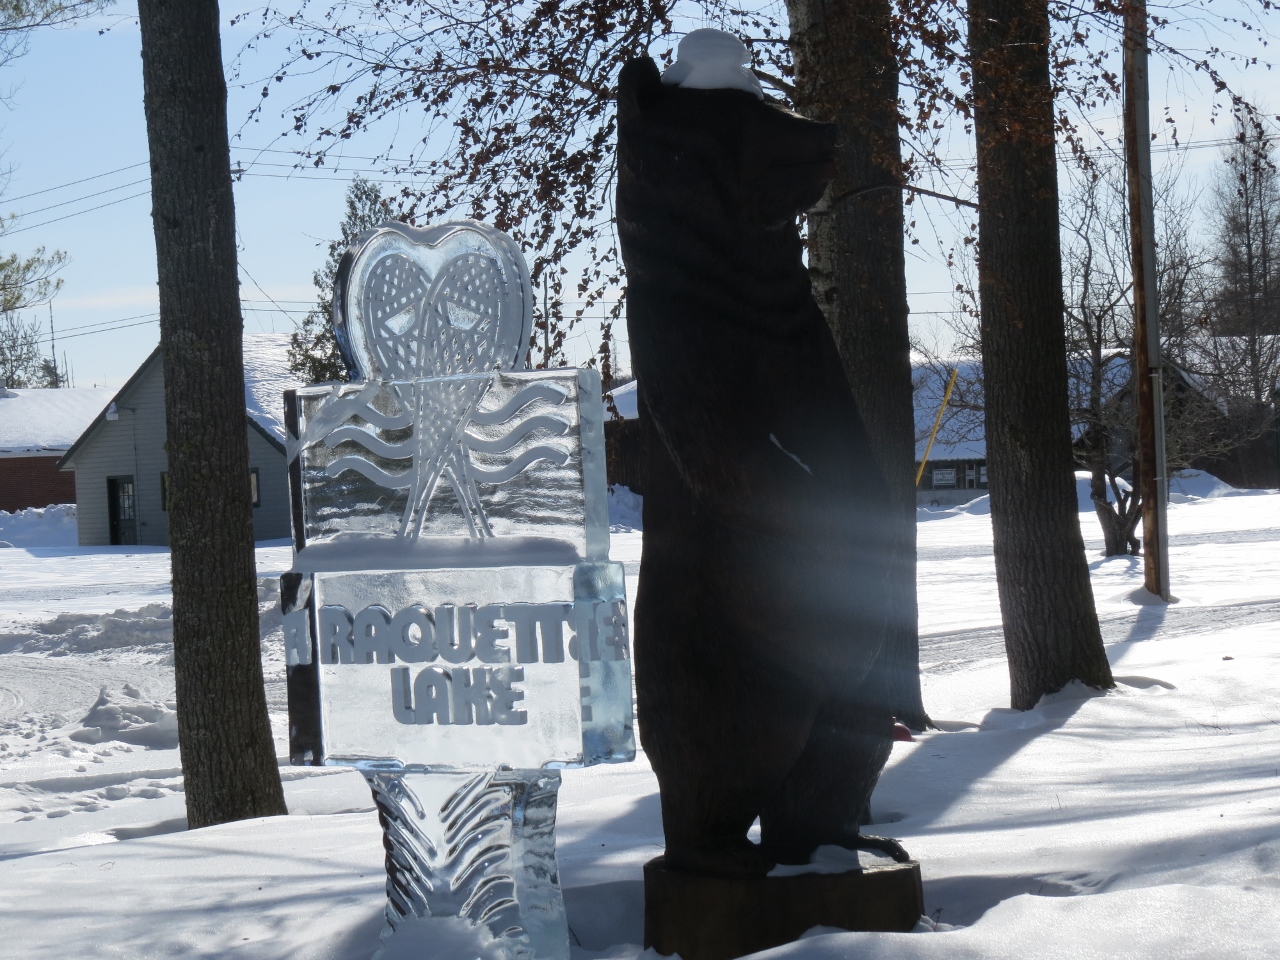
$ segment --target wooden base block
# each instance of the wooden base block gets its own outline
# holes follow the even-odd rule
[[[924,911],[921,875],[918,862],[899,863],[836,874],[809,873],[786,877],[727,879],[668,870],[661,855],[645,865],[645,945],[666,956],[677,952],[683,960],[729,960],[794,941],[814,926],[828,926],[854,931],[907,932],[914,928]]]

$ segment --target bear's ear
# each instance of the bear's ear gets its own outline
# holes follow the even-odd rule
[[[622,68],[619,75],[618,90],[618,101],[620,114],[642,115],[655,97],[662,89],[660,73],[654,61],[646,56],[629,60]]]

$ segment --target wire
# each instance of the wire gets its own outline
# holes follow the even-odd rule
[[[124,202],[146,196],[150,196],[150,190],[115,200],[90,208],[72,213],[36,224],[31,225],[12,230],[6,231],[3,235],[7,237],[56,223],[61,221],[109,207]]]
[[[137,322],[96,330],[90,330],[85,332],[65,334],[60,332],[56,335],[59,341],[113,331],[126,329],[158,322],[158,316],[154,318]],[[47,341],[48,337],[42,337],[38,342],[43,343]]]
[[[65,201],[42,208],[24,211],[16,216],[25,217],[97,197],[131,187],[150,182],[150,177],[105,189],[91,194]]]
[[[87,182],[141,166],[147,165],[149,161],[145,160],[109,171],[66,183],[46,188],[15,197],[8,198],[8,202],[13,202]]]

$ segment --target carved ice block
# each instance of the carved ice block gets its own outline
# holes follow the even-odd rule
[[[529,960],[569,956],[568,929],[559,886],[554,834],[559,773],[541,770],[507,770],[452,774],[391,773],[365,770],[384,827],[388,899],[384,942],[396,956]]]
[[[318,573],[288,578],[284,595],[291,726],[291,755],[297,763],[358,764],[376,761],[414,769],[476,770],[506,765],[517,769],[627,761],[634,758],[629,644],[622,564],[585,562],[573,565]]]
[[[419,229],[391,222],[365,234],[342,258],[336,279],[334,333],[353,382],[308,387],[285,394],[294,565],[281,581],[293,763],[354,765],[366,776],[377,802],[387,853],[388,926],[379,955],[429,960],[569,960],[568,936],[553,846],[558,768],[634,759],[629,641],[622,565],[610,562],[601,383],[594,370],[521,371],[533,319],[527,267],[514,241],[483,223],[460,221]]]
[[[593,369],[489,373],[409,381],[376,381],[308,387],[286,394],[286,418],[290,433],[289,455],[297,569],[399,568],[459,564],[607,559],[609,542],[600,379]]]

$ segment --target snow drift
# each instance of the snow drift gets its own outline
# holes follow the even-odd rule
[[[75,504],[62,504],[38,508],[28,508],[11,513],[0,511],[0,546],[21,547],[49,547],[72,546],[78,542],[77,509]]]

